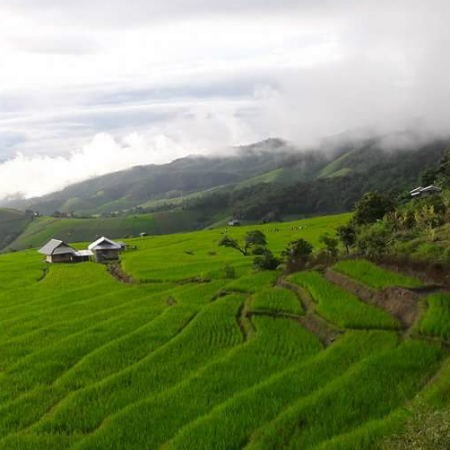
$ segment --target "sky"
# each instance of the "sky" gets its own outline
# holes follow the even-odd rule
[[[383,132],[418,127],[428,136],[447,135],[450,128],[450,4],[443,0],[230,0],[223,2],[200,0],[80,0],[65,2],[58,0],[0,0],[0,198],[20,194],[27,197],[41,195],[60,189],[73,182],[140,164],[163,163],[190,154],[210,154],[232,146],[248,144],[270,137],[284,138],[302,147],[313,147],[324,137],[356,129],[369,129]]]

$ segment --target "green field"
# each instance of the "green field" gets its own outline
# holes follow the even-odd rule
[[[159,450],[217,450],[260,449],[333,450],[337,449],[376,450],[388,436],[402,429],[408,415],[405,411],[419,399],[436,408],[450,407],[450,360],[440,338],[447,338],[448,294],[432,294],[414,337],[399,332],[397,321],[386,312],[365,303],[312,270],[287,276],[280,271],[253,272],[251,258],[217,244],[224,230],[214,230],[128,240],[139,248],[123,253],[121,266],[135,281],[124,284],[110,275],[105,266],[93,263],[73,265],[46,265],[35,249],[0,255],[0,450]],[[258,226],[266,233],[269,248],[278,255],[289,241],[303,237],[318,247],[320,235],[349,220],[347,215],[316,218],[293,223]],[[315,323],[340,331],[334,342],[324,343]],[[242,237],[250,227],[227,229],[232,236]],[[389,275],[396,274],[373,271],[373,277]]]
[[[422,334],[445,339],[445,340],[450,341],[450,293],[437,293],[427,297],[428,308],[427,312],[419,324],[419,330]]]
[[[39,247],[43,245],[51,238],[61,239],[67,242],[84,242],[93,241],[100,236],[105,235],[114,238],[132,237],[144,232],[150,235],[155,235],[175,233],[182,231],[195,230],[200,226],[197,221],[198,217],[195,213],[181,211],[179,212],[163,212],[152,214],[130,215],[108,218],[64,218],[42,217],[35,220],[13,241],[6,247],[10,250],[18,250]]]
[[[380,290],[384,288],[398,286],[398,287],[413,288],[424,286],[420,279],[404,276],[398,273],[385,270],[370,262],[362,259],[341,261],[333,266],[335,270],[355,279],[365,285],[376,290]]]
[[[0,250],[7,246],[15,240],[25,229],[30,222],[32,218],[26,215],[24,212],[5,208],[0,208]]]
[[[393,318],[383,311],[378,309],[373,306],[365,304],[352,294],[326,280],[318,272],[300,272],[290,277],[289,280],[305,288],[311,295],[313,299],[317,304],[317,312],[327,320],[343,328],[360,329],[395,329],[399,327],[398,322]]]

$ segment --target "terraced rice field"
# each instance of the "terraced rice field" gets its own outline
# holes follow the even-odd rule
[[[280,271],[253,273],[250,259],[217,245],[221,230],[157,237],[135,241],[139,248],[123,255],[122,267],[135,281],[125,284],[112,277],[104,266],[92,263],[46,266],[34,250],[0,256],[0,450],[119,450],[186,450],[291,449],[301,450],[376,449],[389,435],[401,429],[408,415],[404,411],[419,399],[435,407],[450,407],[450,367],[447,340],[448,293],[433,294],[428,300],[428,307],[407,330],[388,311],[366,302],[315,272],[302,272],[286,277]],[[331,218],[305,221],[306,229],[290,231],[289,223],[280,231],[268,232],[269,247],[277,254],[289,240],[303,235],[316,244],[319,234],[331,229]],[[226,278],[225,263],[235,268],[235,278]],[[246,230],[231,230],[238,235]]]
[[[423,286],[423,282],[416,278],[405,276],[391,271],[385,270],[370,262],[362,259],[341,261],[334,265],[333,269],[360,282],[376,290],[380,290],[384,288],[396,286],[399,287],[414,288]]]

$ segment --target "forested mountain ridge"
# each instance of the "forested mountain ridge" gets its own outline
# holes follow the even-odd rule
[[[127,211],[142,207],[148,211],[179,208],[181,203],[185,207],[214,202],[214,196],[230,207],[230,214],[244,210],[243,215],[254,220],[282,206],[282,212],[308,214],[335,212],[348,210],[366,190],[381,190],[396,193],[414,188],[420,180],[420,175],[426,168],[435,166],[442,157],[448,145],[449,140],[437,140],[421,145],[403,145],[387,146],[385,136],[362,139],[343,138],[325,141],[323,145],[314,149],[301,149],[280,139],[269,139],[252,145],[235,148],[230,153],[213,156],[190,156],[178,159],[168,164],[140,166],[91,179],[71,185],[60,191],[42,197],[25,200],[3,201],[2,205],[19,209],[31,209],[46,215],[59,211],[65,213],[73,212],[79,215],[105,214]],[[248,203],[263,205],[249,212]],[[287,197],[296,196],[297,202],[282,201]],[[269,205],[274,202],[282,205]]]

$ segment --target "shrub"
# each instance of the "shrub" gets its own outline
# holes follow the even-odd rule
[[[275,257],[271,251],[266,249],[263,255],[255,257],[253,261],[253,265],[256,270],[275,270],[280,265],[281,261],[280,259]]]
[[[325,245],[325,251],[330,257],[334,258],[337,256],[338,252],[338,243],[339,243],[337,239],[332,237],[327,233],[325,234],[320,236],[318,241]]]
[[[378,220],[382,219],[386,214],[394,209],[394,203],[390,198],[377,192],[366,192],[355,206],[355,211],[353,219],[354,223],[358,226],[374,223]]]
[[[259,246],[259,247],[254,248],[252,252],[253,255],[264,255],[267,250],[263,247]]]
[[[358,251],[363,255],[373,258],[377,257],[383,254],[387,251],[389,233],[380,226],[375,225],[371,227],[363,229],[363,230],[358,236],[356,244]]]

